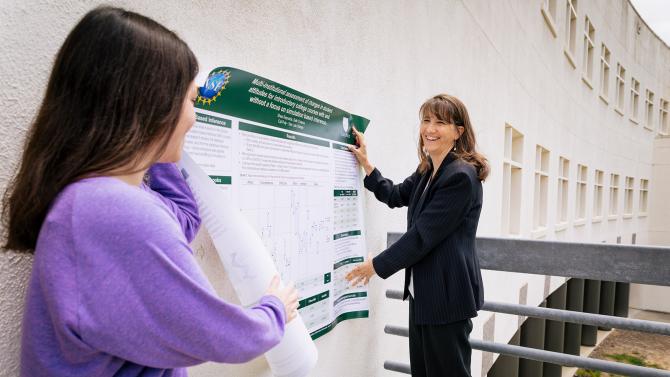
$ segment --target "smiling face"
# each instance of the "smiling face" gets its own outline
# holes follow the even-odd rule
[[[181,158],[186,133],[191,129],[195,122],[195,115],[194,106],[197,94],[197,86],[193,80],[190,85],[182,105],[181,113],[176,127],[162,155],[159,160],[159,162],[178,162]]]
[[[441,156],[444,157],[453,147],[455,142],[463,131],[463,127],[460,127],[441,119],[437,118],[434,114],[427,113],[422,116],[420,128],[420,133],[423,144],[423,148],[431,157],[431,159],[435,159]]]

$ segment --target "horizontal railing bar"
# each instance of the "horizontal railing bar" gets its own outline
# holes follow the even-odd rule
[[[482,269],[535,274],[610,281],[670,286],[670,270],[666,267],[670,265],[670,248],[664,247],[594,243],[580,243],[509,238],[477,237],[476,241],[478,260]],[[387,246],[391,245],[401,237],[403,233],[387,233]]]
[[[670,324],[659,322],[596,314],[549,308],[535,307],[525,305],[486,301],[483,305],[482,310],[501,313],[533,317],[551,320],[562,321],[580,324],[590,325],[608,328],[613,328],[658,334],[665,335],[670,335]],[[393,299],[402,299],[402,292],[397,290],[386,290],[386,297]]]
[[[388,370],[402,373],[407,374],[411,374],[411,369],[409,364],[402,363],[393,361],[385,361],[384,364],[384,369]]]
[[[403,292],[399,290],[392,290],[390,289],[386,291],[386,297],[392,299],[403,300]]]
[[[665,335],[670,335],[670,324],[652,321],[634,319],[590,313],[579,312],[559,309],[549,308],[535,307],[523,305],[488,301],[483,304],[482,310],[494,312],[526,316],[573,323],[597,326],[607,328],[613,328]]]
[[[384,332],[391,335],[395,335],[403,337],[409,337],[409,331],[408,327],[396,326],[390,325],[386,325],[384,329]]]
[[[519,357],[544,362],[573,367],[576,367],[624,375],[634,377],[670,377],[670,372],[661,370],[590,358],[519,346],[491,342],[474,339],[470,339],[471,349]],[[384,330],[387,334],[406,336],[401,334],[408,334],[408,330],[406,327],[387,325]]]

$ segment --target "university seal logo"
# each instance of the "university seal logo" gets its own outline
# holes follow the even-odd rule
[[[197,103],[201,103],[205,105],[211,105],[220,95],[223,90],[225,90],[226,86],[229,82],[231,74],[226,70],[221,70],[217,71],[213,71],[208,77],[204,85],[198,89]]]

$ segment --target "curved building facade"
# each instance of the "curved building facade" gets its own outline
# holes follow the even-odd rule
[[[372,120],[367,133],[371,161],[388,177],[400,181],[413,172],[417,165],[418,107],[427,98],[442,91],[459,97],[468,106],[480,147],[491,163],[492,173],[484,185],[484,203],[478,235],[587,242],[668,244],[670,237],[663,195],[670,190],[670,180],[657,170],[670,163],[670,106],[670,49],[646,25],[627,0],[489,0],[439,1],[238,2],[230,1],[159,2],[143,1],[118,1],[120,5],[152,17],[177,32],[192,47],[200,62],[203,77],[213,66],[233,66],[268,77]],[[1,24],[0,85],[2,158],[0,173],[2,189],[15,170],[26,131],[38,107],[56,51],[78,19],[99,1],[82,4],[76,1],[27,3],[9,0],[0,9]],[[397,375],[383,370],[383,360],[409,361],[407,340],[382,334],[384,324],[406,324],[407,304],[384,299],[385,289],[400,289],[403,277],[397,274],[387,280],[374,279],[370,286],[371,318],[342,322],[334,331],[316,341],[320,357],[314,376],[372,376]],[[0,253],[0,366],[0,376],[17,376],[23,294],[32,262],[29,256]],[[539,305],[551,292],[566,282],[565,278],[484,271],[486,299]],[[366,195],[367,246],[373,254],[385,248],[387,233],[405,230],[405,210],[390,210]],[[480,312],[471,336],[507,343],[519,329],[518,317]],[[206,232],[201,232],[194,245],[199,261],[222,297],[236,300]],[[263,357],[243,366],[207,364],[191,368],[191,376],[270,376]],[[485,376],[497,356],[475,352],[472,361],[473,376]],[[644,288],[633,287],[632,294],[645,296]]]

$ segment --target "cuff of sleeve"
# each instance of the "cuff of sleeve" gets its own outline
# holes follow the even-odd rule
[[[383,279],[385,279],[392,275],[396,271],[393,271],[391,267],[382,259],[382,253],[372,259],[372,264],[376,274]]]
[[[364,178],[364,184],[365,188],[369,190],[374,192],[376,188],[377,184],[382,176],[381,177],[381,173],[377,168],[373,168],[375,169],[368,175]]]
[[[276,296],[272,295],[265,295],[259,300],[259,305],[265,305],[273,307],[274,311],[278,313],[280,318],[279,319],[282,326],[286,323],[287,313],[285,312],[285,308],[283,304],[280,299]]]

